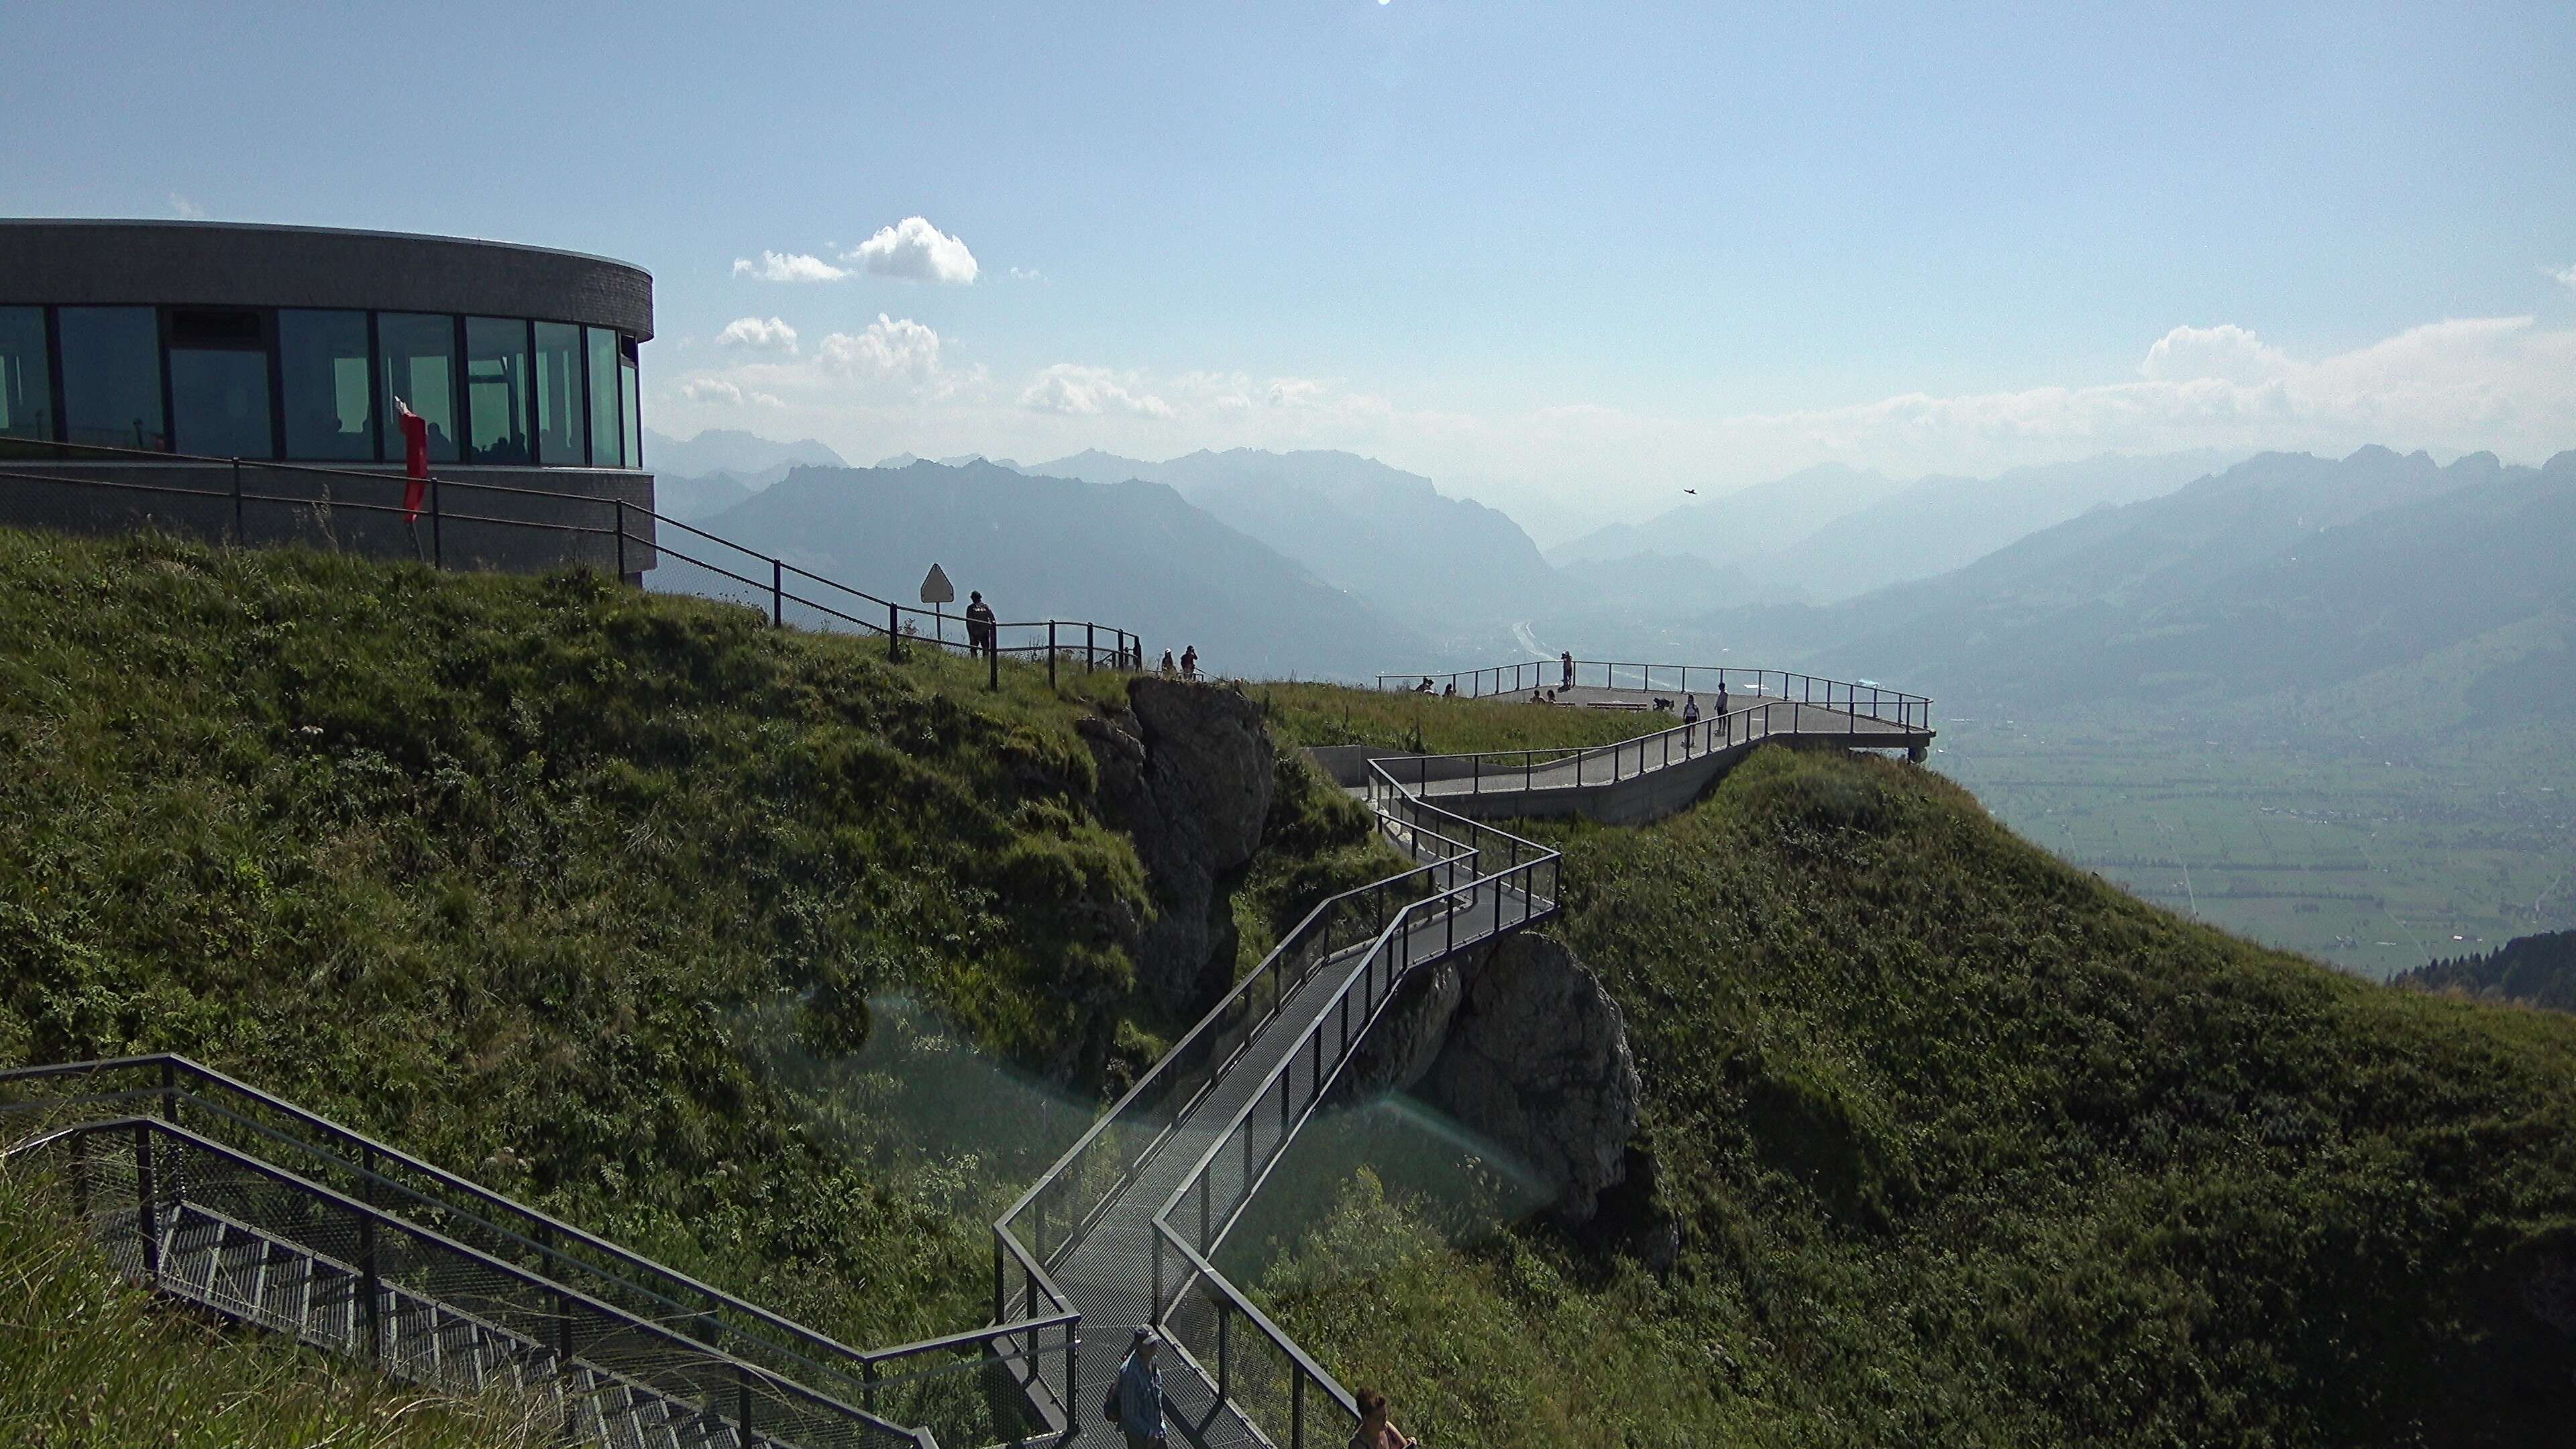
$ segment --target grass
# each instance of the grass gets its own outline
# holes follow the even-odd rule
[[[878,642],[768,629],[750,610],[628,591],[592,575],[463,577],[299,551],[235,552],[152,538],[97,542],[0,530],[0,882],[0,1064],[181,1051],[858,1344],[906,1341],[983,1321],[991,1218],[1155,1045],[1133,999],[1132,931],[1149,904],[1132,842],[1096,816],[1092,759],[1073,728],[1117,680],[1007,664],[992,695],[977,664],[922,651],[891,665]],[[1239,909],[1270,930],[1296,918],[1365,854],[1366,819],[1291,759],[1274,816],[1295,857],[1256,856]],[[960,1125],[944,1065],[972,1058],[986,1109]]]
[[[1614,743],[1675,725],[1674,716],[1644,712],[1528,704],[1524,700],[1451,698],[1302,682],[1258,682],[1246,686],[1282,742],[1299,746],[1364,745],[1433,753],[1546,749]]]
[[[467,1399],[408,1388],[270,1336],[232,1331],[192,1315],[167,1311],[117,1276],[40,1180],[23,1173],[0,1174],[0,1346],[0,1441],[32,1449],[296,1449],[534,1449],[553,1440],[534,1405],[501,1399]]]
[[[2576,1279],[2576,1021],[2383,989],[2155,910],[2014,837],[1937,776],[1881,761],[1764,750],[1693,811],[1644,830],[1532,826],[1567,850],[1565,936],[1624,1006],[1646,1091],[1642,1134],[1661,1162],[1659,1197],[1685,1228],[1679,1266],[1661,1283],[1623,1255],[1534,1228],[1455,1247],[1436,1228],[1442,1208],[1362,1177],[1266,1283],[1286,1327],[1340,1376],[1393,1393],[1404,1427],[1436,1444],[2496,1444],[2545,1442],[2576,1416],[2569,1330],[2534,1311]]]

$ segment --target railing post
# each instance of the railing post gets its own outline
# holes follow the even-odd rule
[[[1092,673],[1096,667],[1096,623],[1086,622],[1086,673]]]
[[[753,1425],[753,1397],[750,1368],[746,1365],[736,1364],[736,1416],[745,1444],[756,1449],[759,1441]]]
[[[997,622],[993,627],[996,633],[989,637],[985,649],[988,662],[988,692],[998,692],[998,642],[997,631],[1000,626]]]
[[[889,662],[901,662],[900,636],[899,607],[895,604],[889,601],[887,634],[889,642]]]
[[[443,505],[441,480],[433,475],[427,480],[432,528],[432,561],[435,568],[443,569]]]
[[[1057,622],[1051,619],[1048,622],[1048,632],[1047,655],[1049,685],[1051,689],[1057,687]]]
[[[616,543],[615,548],[617,578],[622,582],[628,574],[626,566],[626,528],[625,503],[622,496],[614,497],[615,511]]]
[[[773,557],[773,627],[783,627],[783,561]]]
[[[1003,1322],[1006,1284],[1005,1256],[1001,1238],[997,1231],[993,1245],[993,1276],[992,1319],[995,1323]]]
[[[241,476],[240,459],[234,458],[231,467],[231,493],[234,521],[234,542],[236,546],[246,546],[245,507]]]
[[[1220,1293],[1217,1297],[1217,1400],[1221,1404],[1228,1400],[1230,1393],[1230,1298]]]
[[[157,1190],[150,1127],[139,1125],[135,1128],[138,1199],[138,1224],[142,1239],[142,1249],[145,1274],[156,1286],[161,1270],[160,1238],[158,1229]]]
[[[879,1365],[874,1358],[863,1359],[863,1396],[862,1409],[871,1414],[876,1414],[878,1406]]]
[[[363,1294],[364,1313],[369,1355],[372,1360],[381,1362],[383,1358],[383,1328],[381,1308],[381,1280],[378,1247],[378,1224],[373,1212],[361,1214],[360,1229],[360,1290]]]
[[[1067,1413],[1069,1420],[1077,1415],[1081,1401],[1079,1366],[1079,1341],[1074,1324],[1068,1323],[1064,1328],[1066,1361]],[[1033,1365],[1032,1376],[1038,1376]]]
[[[1303,1438],[1305,1414],[1305,1391],[1307,1378],[1302,1368],[1292,1366],[1293,1381],[1292,1396],[1292,1420],[1291,1449],[1303,1449]]]

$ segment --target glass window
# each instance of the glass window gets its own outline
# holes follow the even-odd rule
[[[157,315],[150,307],[64,307],[57,310],[67,441],[96,445],[163,450],[169,446],[164,419]]]
[[[588,460],[579,326],[542,321],[534,324],[536,404],[539,462],[551,466],[579,466]]]
[[[523,319],[467,318],[467,397],[470,425],[467,462],[526,465],[533,461],[529,368],[529,324]]]
[[[318,460],[372,460],[377,456],[366,319],[364,312],[285,309],[277,317],[287,457]]]
[[[622,342],[621,375],[624,445],[622,453],[624,467],[640,469],[643,465],[640,420],[640,402],[638,368],[635,355],[636,345],[631,338]]]
[[[0,439],[52,439],[52,392],[43,308],[31,307],[0,307]],[[0,442],[0,454],[9,446]]]
[[[450,316],[385,312],[378,317],[378,335],[383,377],[383,433],[387,459],[400,460],[406,455],[394,401],[399,398],[428,423],[428,456],[433,463],[458,461],[455,395],[455,322]]]
[[[613,331],[589,327],[586,331],[593,466],[618,467],[621,453],[618,337]]]
[[[174,447],[181,452],[231,457],[274,457],[266,321],[261,312],[245,309],[180,308],[169,312],[169,363]]]

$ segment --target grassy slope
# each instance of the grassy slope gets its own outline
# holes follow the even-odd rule
[[[1395,1393],[1409,1431],[1475,1444],[2534,1443],[2570,1422],[2569,1340],[2520,1306],[2519,1289],[2546,1262],[2576,1282],[2576,1022],[2379,988],[2150,909],[2011,836],[1937,776],[1884,762],[1765,751],[1691,813],[1643,830],[1561,829],[1569,910],[1560,928],[1625,1006],[1647,1091],[1644,1131],[1665,1165],[1664,1198],[1686,1223],[1686,1250],[1669,1285],[1535,1231],[1453,1251],[1408,1204],[1363,1181],[1271,1281],[1286,1322],[1328,1365]]]
[[[0,1175],[0,1285],[8,1305],[0,1325],[0,1443],[87,1449],[298,1449],[325,1444],[355,1449],[533,1449],[554,1439],[525,1403],[463,1400],[410,1390],[270,1337],[226,1332],[194,1317],[155,1310],[144,1293],[123,1283],[38,1182]]]
[[[964,661],[919,658],[895,668],[863,642],[767,630],[747,611],[620,590],[592,577],[466,578],[303,553],[237,554],[153,540],[92,543],[0,531],[0,908],[0,1063],[171,1049],[188,1053],[860,1342],[897,1341],[979,1322],[988,1215],[1061,1143],[1003,1113],[973,1145],[918,1136],[900,1111],[903,1071],[857,1071],[877,1001],[896,993],[934,1008],[992,1054],[1074,1079],[1051,1131],[1088,1114],[1104,1043],[1151,1050],[1125,1019],[1132,968],[1112,921],[1144,900],[1134,848],[1092,814],[1093,765],[1071,726],[1085,705],[1045,689],[1043,671],[1009,666],[998,697]],[[1289,918],[1363,856],[1364,816],[1291,762],[1281,812],[1298,859],[1256,861],[1247,895]]]

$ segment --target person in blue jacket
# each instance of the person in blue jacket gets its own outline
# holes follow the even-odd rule
[[[1119,1422],[1129,1449],[1159,1449],[1166,1444],[1162,1378],[1154,1363],[1160,1340],[1149,1326],[1135,1329],[1130,1353],[1121,1366],[1118,1380]]]

